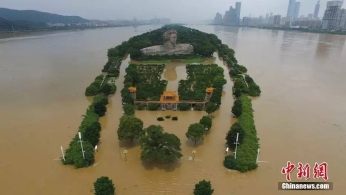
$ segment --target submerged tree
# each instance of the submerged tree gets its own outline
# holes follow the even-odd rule
[[[121,140],[131,140],[132,143],[134,139],[139,139],[140,137],[143,133],[143,122],[141,119],[131,116],[123,116],[120,118],[120,122],[119,127],[117,132],[118,134],[118,139]]]
[[[228,132],[226,136],[227,143],[226,141],[226,143],[230,149],[235,149],[235,144],[234,144],[236,141],[237,133],[239,133],[238,139],[238,143],[241,144],[243,143],[244,135],[245,133],[243,129],[239,123],[237,122],[233,124],[231,128]]]
[[[201,181],[197,184],[195,185],[194,194],[195,195],[212,195],[214,191],[214,189],[212,189],[211,183],[212,182],[203,180]]]
[[[205,131],[209,131],[212,125],[212,120],[211,118],[207,116],[203,116],[200,120],[199,124],[203,125],[205,129],[208,129]]]
[[[114,195],[115,193],[115,188],[113,182],[107,177],[103,176],[99,178],[94,183],[94,194],[97,195]]]
[[[125,115],[134,115],[135,113],[135,106],[131,104],[125,104],[123,107]]]
[[[207,115],[210,115],[216,111],[217,107],[215,103],[210,102],[206,104],[206,108],[205,108],[207,113],[209,114]]]
[[[185,134],[188,139],[190,139],[195,142],[196,145],[197,141],[203,140],[204,132],[205,134],[204,126],[198,123],[194,123],[196,124],[191,124],[188,129],[187,133]]]
[[[179,139],[175,134],[164,133],[163,128],[159,126],[152,125],[145,129],[145,134],[141,137],[140,141],[140,145],[142,149],[141,156],[141,160],[145,162],[149,162],[153,160],[157,160],[161,162],[166,164],[173,163],[178,159],[182,157],[181,150],[181,144]]]
[[[239,117],[242,113],[242,103],[240,99],[237,99],[234,103],[233,107],[232,108],[232,113],[237,117]]]

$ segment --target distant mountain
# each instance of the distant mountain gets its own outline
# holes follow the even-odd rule
[[[0,17],[1,17],[7,20],[14,21],[25,21],[43,23],[74,23],[89,22],[89,20],[83,18],[78,16],[65,16],[43,12],[31,10],[15,10],[4,8],[0,8]]]
[[[44,23],[24,21],[10,21],[0,17],[0,31],[9,31],[16,30],[14,31],[23,30],[33,30],[35,29],[47,27],[48,26]]]

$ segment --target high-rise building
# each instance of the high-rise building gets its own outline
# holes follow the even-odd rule
[[[338,21],[339,25],[339,29],[344,30],[346,30],[346,9],[341,9],[339,16],[339,23]]]
[[[292,17],[293,19],[294,13],[296,2],[296,0],[289,0],[289,3],[287,13],[287,17]]]
[[[234,24],[239,25],[240,18],[241,8],[241,2],[236,2],[235,8],[236,12],[236,23]]]
[[[273,24],[274,20],[273,13],[271,11],[270,16],[268,22],[269,24]]]
[[[248,26],[249,25],[250,17],[243,17],[243,24],[244,26]]]
[[[296,19],[297,19],[299,14],[300,8],[300,2],[296,2],[294,7],[294,11],[293,18]]]
[[[276,15],[275,14],[273,23],[275,26],[279,26],[281,21],[281,15]]]
[[[267,24],[269,20],[269,14],[266,14],[265,21]]]
[[[320,8],[320,0],[319,0],[315,6],[314,14],[314,18],[317,19],[318,17],[319,12]]]
[[[223,23],[222,19],[223,21],[222,17],[222,14],[218,13],[217,13],[214,19],[214,24],[221,24]]]
[[[308,18],[311,19],[313,18],[313,14],[308,14]]]
[[[343,4],[343,1],[328,1],[327,3],[327,7],[323,17],[322,25],[322,29],[325,30],[334,30],[338,29],[339,25],[339,23],[338,25],[340,11]]]

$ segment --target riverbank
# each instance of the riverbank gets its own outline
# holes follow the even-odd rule
[[[123,27],[127,27],[132,25],[126,25],[124,26],[114,26],[96,27],[78,28],[60,28],[56,29],[50,28],[42,29],[30,30],[12,31],[0,31],[0,39],[4,39],[16,37],[21,37],[34,35],[51,34],[61,32],[69,32],[86,30],[95,29],[112,28]]]
[[[256,26],[241,26],[223,25],[217,25],[211,24],[209,25],[218,26],[229,26],[236,27],[253,28],[261,29],[278,30],[290,31],[301,32],[307,32],[312,33],[325,34],[342,35],[346,35],[346,30],[342,31],[336,31],[330,32],[332,31],[315,30],[311,29],[295,28],[291,28],[275,27]]]

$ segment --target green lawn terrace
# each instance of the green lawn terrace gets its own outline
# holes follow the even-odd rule
[[[126,69],[126,73],[124,81],[124,88],[121,92],[122,96],[122,103],[129,103],[133,104],[134,100],[139,101],[159,101],[161,95],[166,88],[168,80],[161,80],[161,76],[164,70],[165,65],[150,64],[148,65],[140,65],[130,64]],[[135,94],[129,91],[130,86],[136,88]]]
[[[178,91],[172,90],[165,91],[169,81],[161,80],[161,76],[165,69],[165,65],[157,65],[153,64],[149,65],[140,65],[130,64],[126,71],[124,82],[124,89],[121,91],[123,104],[134,104],[138,110],[148,109],[153,111],[158,110],[164,110],[169,109],[186,111],[191,109],[201,111],[205,109],[206,103],[211,102],[217,106],[221,106],[221,98],[223,85],[227,82],[224,78],[223,70],[224,69],[215,64],[204,65],[204,64],[186,64],[187,79],[178,81]]]
[[[187,80],[179,80],[179,86],[178,91],[181,101],[188,102],[203,102],[205,103],[210,102],[216,104],[217,107],[221,105],[221,99],[223,87],[227,82],[224,78],[224,69],[216,64],[202,65],[204,64],[189,64],[186,66],[187,76]],[[201,103],[193,105],[195,110],[202,110],[206,107],[201,107]]]

